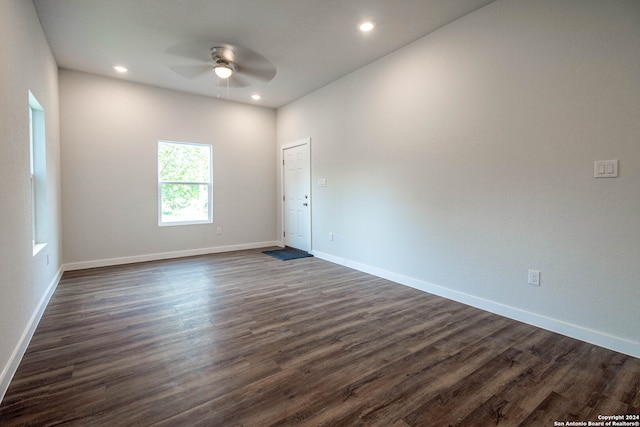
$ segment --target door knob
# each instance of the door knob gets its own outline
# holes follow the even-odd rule
[[[303,203],[303,206],[308,206],[308,203],[304,202],[306,203]]]

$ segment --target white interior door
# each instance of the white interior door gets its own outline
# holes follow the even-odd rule
[[[285,245],[309,252],[311,248],[311,207],[310,164],[310,140],[304,140],[298,143],[290,144],[282,148],[283,164],[283,239]]]

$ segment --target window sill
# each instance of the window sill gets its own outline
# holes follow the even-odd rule
[[[33,255],[34,257],[40,252],[47,246],[47,243],[41,243],[33,246]]]
[[[166,222],[162,222],[158,223],[158,226],[161,227],[182,226],[186,225],[211,224],[214,222],[209,220],[203,220],[205,221],[198,220],[200,221],[184,221]]]

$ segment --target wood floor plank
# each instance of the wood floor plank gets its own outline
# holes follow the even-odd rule
[[[594,420],[600,414],[633,414],[640,406],[640,360],[543,330],[315,258],[280,261],[254,250],[66,272],[49,304],[0,407],[1,426],[178,426],[441,426],[547,426],[555,421]]]
[[[519,426],[526,427],[552,426],[556,423],[562,423],[569,424],[569,422],[582,422],[588,419],[588,408],[576,401],[555,392],[551,392],[543,401]]]

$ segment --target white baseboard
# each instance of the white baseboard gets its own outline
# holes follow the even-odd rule
[[[8,362],[0,374],[0,401],[1,403],[16,372],[25,352],[51,298],[56,289],[64,270],[61,266],[45,292],[32,315],[18,343],[14,349]]]
[[[635,357],[640,359],[640,343],[607,334],[563,321],[499,303],[421,280],[358,262],[317,251],[312,251],[313,255],[319,258],[379,277],[435,295],[459,302],[512,319],[583,341]]]
[[[281,246],[283,243],[276,241],[270,241],[266,242],[261,242],[214,247],[177,251],[148,254],[126,257],[122,257],[105,259],[70,263],[64,264],[63,270],[67,271],[101,267],[151,261],[209,254],[261,248],[275,246]]]

